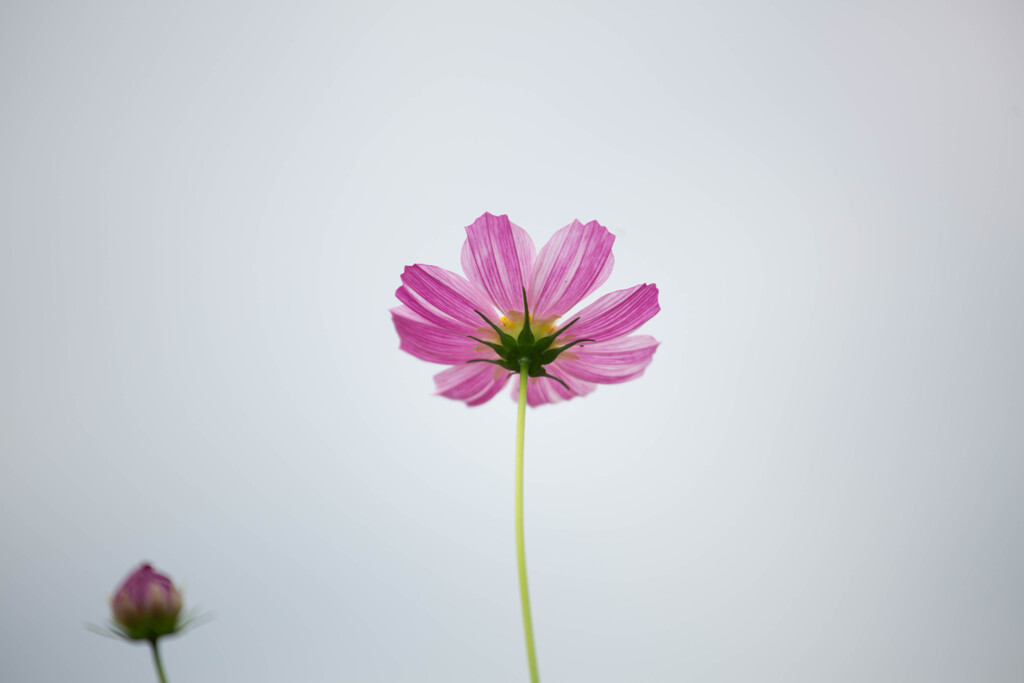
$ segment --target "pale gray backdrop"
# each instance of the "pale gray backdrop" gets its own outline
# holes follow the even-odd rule
[[[601,220],[617,235],[615,273],[602,291],[655,281],[664,311],[644,328],[663,342],[644,379],[530,413],[527,434],[527,539],[541,671],[545,681],[1024,681],[1024,5],[1018,2],[528,3],[5,2],[0,7],[0,678],[4,683],[154,681],[147,652],[89,634],[82,624],[105,620],[107,596],[132,566],[147,558],[186,586],[186,599],[217,619],[165,648],[171,681],[525,682],[512,523],[514,404],[504,395],[476,410],[431,395],[434,367],[401,353],[387,313],[403,266],[417,261],[458,269],[464,226],[483,212],[507,213],[540,243],[572,218]]]

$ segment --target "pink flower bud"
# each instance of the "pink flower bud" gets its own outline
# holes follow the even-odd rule
[[[127,577],[112,597],[111,604],[114,621],[121,626],[129,638],[139,640],[154,640],[158,637],[176,632],[179,628],[178,617],[182,608],[182,600],[181,595],[169,578],[155,571],[149,563],[144,563]]]

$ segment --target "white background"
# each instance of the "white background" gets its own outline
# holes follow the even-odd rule
[[[154,681],[146,651],[92,635],[82,625],[105,621],[107,594],[143,558],[185,585],[187,601],[216,619],[164,648],[171,681],[526,681],[512,521],[514,404],[503,394],[479,409],[431,396],[433,367],[401,352],[388,315],[403,266],[419,261],[458,270],[463,227],[485,211],[509,214],[539,245],[570,219],[599,220],[617,234],[615,272],[601,292],[655,281],[664,310],[643,329],[663,342],[645,378],[530,413],[527,428],[527,543],[541,673],[545,681],[1024,681],[1024,116],[1024,6],[1017,2],[426,3],[26,2],[0,4],[0,681]]]

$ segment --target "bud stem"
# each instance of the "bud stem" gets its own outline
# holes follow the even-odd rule
[[[149,641],[151,646],[155,667],[157,671],[160,683],[168,683],[163,667],[158,646],[158,639],[154,638]]]
[[[524,527],[523,502],[524,444],[528,373],[529,363],[523,360],[520,370],[520,386],[519,390],[516,438],[515,510],[517,553],[519,581],[528,661],[532,683],[539,683],[539,674],[534,643],[531,612],[526,569]]]

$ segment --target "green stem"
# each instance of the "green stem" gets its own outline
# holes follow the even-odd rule
[[[519,580],[527,653],[532,683],[539,683],[539,675],[535,650],[526,569],[524,530],[523,501],[524,441],[528,370],[528,364],[523,362],[520,372],[520,387],[519,391],[516,440],[516,459],[515,504],[517,555]]]
[[[164,671],[158,647],[158,642],[156,638],[150,639],[150,642],[155,666],[161,683],[167,683],[167,678]]]

